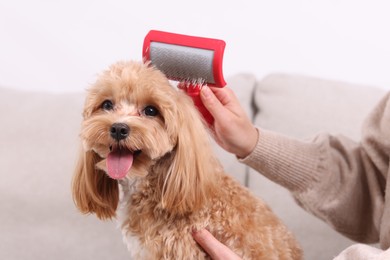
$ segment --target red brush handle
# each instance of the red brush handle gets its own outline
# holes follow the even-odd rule
[[[218,87],[224,87],[226,83],[223,76],[222,67],[223,57],[224,51],[226,44],[223,40],[210,38],[192,36],[167,32],[152,30],[146,35],[143,45],[143,50],[142,55],[145,60],[150,60],[150,44],[153,42],[157,42],[169,44],[209,50],[213,51],[213,62],[212,60],[213,67],[212,67],[214,79],[215,82],[207,82],[208,85]],[[172,79],[180,81],[183,79]],[[171,75],[167,75],[168,77]]]
[[[213,124],[214,120],[213,116],[211,114],[204,105],[200,97],[200,93],[202,86],[201,84],[190,84],[183,82],[182,82],[178,84],[178,88],[181,89],[186,92],[187,95],[191,97],[194,103],[198,110],[202,115],[204,119],[210,127]]]

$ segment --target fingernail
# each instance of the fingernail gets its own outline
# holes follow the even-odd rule
[[[211,92],[210,88],[207,86],[203,86],[201,92],[202,94],[205,98],[209,98],[211,94],[210,92]]]

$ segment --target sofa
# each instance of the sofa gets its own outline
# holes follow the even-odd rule
[[[71,180],[79,148],[78,132],[80,128],[81,114],[85,93],[51,92],[21,90],[2,87],[0,91],[0,111],[2,135],[0,135],[0,163],[1,167],[0,196],[0,259],[85,259],[128,259],[126,249],[122,241],[121,234],[114,221],[101,221],[92,215],[82,215],[76,209],[71,198]],[[274,74],[258,79],[250,74],[238,74],[227,78],[228,86],[232,88],[255,124],[261,127],[299,138],[308,138],[321,131],[347,135],[358,140],[362,121],[367,114],[384,93],[384,89],[298,75]],[[326,224],[307,213],[297,205],[288,191],[265,178],[259,173],[239,163],[233,155],[229,154],[214,144],[215,150],[226,170],[244,185],[248,186],[255,194],[263,199],[294,233],[304,249],[305,259],[330,259],[353,242],[336,233]]]

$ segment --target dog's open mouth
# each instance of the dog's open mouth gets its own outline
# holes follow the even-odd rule
[[[107,157],[106,160],[107,172],[110,177],[114,179],[123,179],[129,171],[133,164],[134,156],[138,155],[142,151],[134,151],[136,152],[131,151],[126,148],[118,146],[117,147],[111,146],[110,148],[110,152]]]

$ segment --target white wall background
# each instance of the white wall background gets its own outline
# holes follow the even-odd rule
[[[95,75],[110,64],[118,60],[131,59],[140,60],[143,38],[149,30],[154,29],[199,36],[218,38],[225,40],[227,44],[224,59],[224,71],[225,77],[241,72],[253,73],[260,78],[270,72],[288,72],[372,85],[390,89],[390,1],[362,0],[255,0],[250,1],[206,0],[187,1],[181,0],[166,0],[162,1],[144,0],[135,1],[127,0],[56,0],[0,0],[0,85],[17,88],[59,91],[82,91],[95,79]]]

